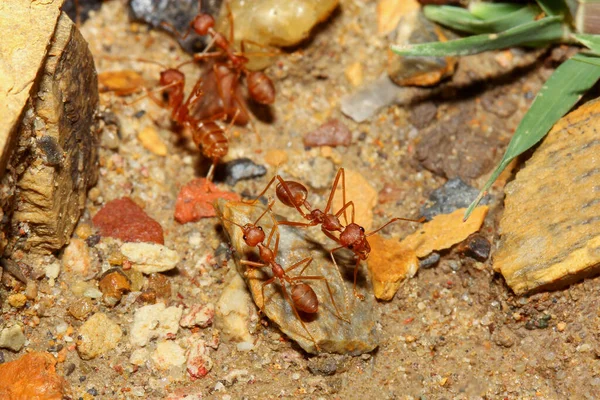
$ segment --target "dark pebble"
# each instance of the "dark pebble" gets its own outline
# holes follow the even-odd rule
[[[475,199],[479,191],[475,188],[468,185],[459,178],[455,178],[448,181],[441,187],[433,191],[429,197],[429,202],[434,204],[421,207],[421,213],[428,221],[437,215],[442,214],[448,214],[458,209],[466,207]],[[489,196],[485,196],[480,204],[487,204],[489,200]]]
[[[435,252],[431,253],[431,254],[424,258],[419,260],[419,268],[423,268],[425,269],[434,267],[438,262],[440,259],[440,254]]]
[[[51,166],[56,166],[61,165],[65,156],[65,152],[61,147],[56,138],[48,135],[42,135],[37,141],[37,145],[44,155],[44,163]]]
[[[133,18],[144,21],[154,28],[165,30],[177,38],[183,49],[190,53],[202,51],[208,42],[209,38],[197,35],[195,32],[191,32],[185,39],[180,38],[188,31],[190,24],[198,13],[198,0],[169,0],[159,1],[137,0],[130,0],[130,6]],[[214,16],[218,16],[222,0],[202,0],[202,11],[210,14]],[[174,28],[179,34],[172,34]],[[162,25],[163,21],[167,26]]]
[[[87,393],[92,394],[90,395],[96,396],[98,395],[98,391],[95,388],[91,388],[87,390]]]
[[[74,371],[76,367],[74,363],[69,363],[65,368],[65,374],[66,376],[70,376]]]
[[[86,380],[86,376],[83,376],[83,375],[79,377],[79,381],[82,382],[84,382]]]
[[[488,259],[491,249],[491,243],[484,237],[478,234],[474,234],[467,238],[459,250],[463,253],[469,257],[482,262]]]
[[[218,167],[215,176],[215,180],[222,181],[224,180],[228,185],[232,186],[241,180],[250,179],[263,176],[267,173],[267,169],[263,166],[255,163],[251,160],[247,158],[240,158],[227,163],[222,169]]]
[[[137,112],[134,115],[135,118],[138,119],[142,117],[146,114],[146,111],[145,110],[141,110]]]
[[[549,322],[552,316],[548,315],[544,315],[536,319],[532,318],[527,321],[525,325],[525,328],[529,330],[540,329],[545,329],[549,327]]]
[[[93,248],[94,247],[100,242],[101,238],[102,237],[98,234],[93,234],[86,238],[85,241],[88,246],[89,247]]]

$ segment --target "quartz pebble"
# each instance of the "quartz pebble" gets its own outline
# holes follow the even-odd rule
[[[63,267],[69,273],[81,276],[86,276],[90,274],[91,270],[91,260],[89,254],[89,248],[84,240],[73,238],[69,244],[64,250],[62,259]]]
[[[89,318],[80,328],[78,334],[77,349],[82,359],[87,360],[92,359],[107,352],[116,347],[122,336],[121,328],[104,313],[96,313]]]
[[[99,230],[101,236],[117,238],[125,242],[150,242],[160,244],[164,244],[164,237],[163,230],[160,224],[146,214],[146,212],[131,199],[126,197],[108,202],[92,219],[93,223]]]
[[[179,328],[179,324],[182,314],[182,309],[177,307],[167,307],[162,302],[157,304],[144,306],[135,311],[133,322],[130,331],[130,341],[132,345],[139,346],[144,346],[151,340],[155,338],[163,339],[173,337],[177,334]]]
[[[256,319],[256,311],[251,298],[245,286],[243,279],[236,272],[230,272],[225,279],[229,282],[223,291],[217,303],[216,308],[215,324],[225,337],[232,341],[243,342],[249,342],[253,341],[250,332],[251,319]]]
[[[268,170],[264,166],[254,163],[250,158],[241,158],[229,162],[224,166],[225,181],[228,185],[233,186],[239,181],[264,176]],[[219,170],[216,172],[216,178],[220,178]]]
[[[132,268],[146,274],[150,274],[169,270],[174,268],[180,260],[180,258],[176,251],[169,249],[163,245],[151,243],[124,243],[121,247],[121,252],[132,264]]]
[[[209,303],[205,305],[195,304],[191,305],[190,308],[185,311],[180,323],[181,327],[189,327],[198,326],[202,328],[205,328],[212,324],[214,318],[215,312],[215,307],[213,303]]]
[[[212,368],[213,364],[212,360],[208,355],[208,350],[205,344],[204,340],[202,340],[199,334],[194,334],[187,338],[187,343],[189,347],[187,357],[186,368],[192,380],[194,380],[206,376]]]
[[[183,348],[173,341],[163,341],[158,343],[156,348],[151,357],[155,367],[159,370],[168,370],[173,367],[182,366],[186,361],[185,352]]]
[[[0,348],[6,348],[16,352],[20,351],[23,347],[26,341],[26,338],[20,325],[16,324],[9,327],[5,328],[0,331]]]

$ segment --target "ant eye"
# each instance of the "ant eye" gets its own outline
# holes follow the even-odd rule
[[[360,231],[364,233],[365,231],[365,230],[361,225],[360,230]]]
[[[244,242],[246,239],[247,241],[247,237],[245,234],[243,237]]]
[[[257,228],[262,231],[263,231],[263,228],[260,226]]]
[[[351,250],[352,250],[354,246],[352,245],[354,244],[350,244],[350,246],[349,244],[347,248]]]

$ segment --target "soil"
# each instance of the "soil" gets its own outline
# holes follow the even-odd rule
[[[214,364],[206,376],[193,381],[183,370],[158,371],[150,362],[138,368],[129,362],[132,350],[127,337],[133,313],[141,305],[126,303],[109,309],[97,298],[92,305],[120,325],[125,335],[116,349],[92,360],[82,360],[71,346],[58,370],[65,376],[76,399],[194,398],[237,399],[306,398],[461,399],[594,398],[600,384],[600,321],[596,298],[600,293],[600,279],[590,279],[560,291],[517,298],[492,269],[492,258],[480,263],[450,249],[435,266],[424,269],[402,286],[393,301],[377,303],[380,345],[374,352],[356,357],[340,355],[307,355],[263,317],[254,334],[255,347],[241,352],[233,342],[222,339],[217,349],[208,353]],[[416,217],[431,192],[457,175],[479,188],[501,155],[519,118],[549,72],[543,63],[482,87],[429,101],[416,108],[391,106],[360,125],[340,113],[339,100],[355,90],[344,74],[347,67],[359,61],[365,82],[376,80],[385,70],[387,39],[376,36],[376,1],[344,0],[331,18],[316,28],[310,39],[283,55],[265,72],[274,79],[278,97],[268,116],[254,122],[260,139],[249,128],[235,127],[231,129],[229,154],[224,161],[246,157],[269,168],[265,177],[239,181],[232,187],[220,182],[220,188],[244,195],[258,194],[275,173],[297,178],[310,186],[313,204],[324,204],[332,180],[339,166],[359,171],[379,192],[385,189],[385,199],[375,207],[373,227],[380,226],[393,216]],[[175,203],[180,187],[206,173],[208,166],[184,132],[174,133],[167,111],[147,97],[128,105],[136,98],[107,93],[101,98],[106,112],[117,116],[120,137],[104,132],[99,183],[92,190],[76,235],[88,232],[92,217],[110,200],[129,196],[163,227],[166,246],[181,255],[177,269],[164,274],[172,287],[168,305],[217,303],[226,282],[228,267],[220,261],[227,242],[216,217],[182,225],[174,220]],[[106,57],[138,57],[172,66],[189,58],[169,35],[129,21],[123,3],[109,0],[81,27],[100,71],[134,69],[153,87],[161,66]],[[79,299],[69,290],[70,279],[63,270],[53,288],[43,277],[36,306],[18,312],[3,304],[4,319],[23,322],[28,342],[20,354],[2,350],[3,361],[15,360],[25,351],[61,351],[55,346],[64,344],[56,328],[66,323],[76,330],[83,324],[66,311],[68,306]],[[352,131],[352,144],[347,147],[304,149],[303,136],[335,117]],[[492,190],[492,208],[481,233],[494,244],[498,239],[497,221],[502,212],[502,188]],[[145,126],[153,126],[168,149],[166,157],[149,152],[136,137]],[[285,150],[288,160],[279,166],[267,165],[268,150]],[[412,231],[409,225],[394,224],[383,232],[388,236],[401,237]],[[182,67],[191,86],[200,72],[196,65]],[[213,325],[197,331],[208,342],[219,332]],[[469,134],[455,140],[441,137],[449,124],[453,135]],[[179,338],[190,336],[190,330],[181,328]],[[50,264],[55,258],[50,256],[39,263]],[[442,145],[427,149],[429,140]],[[513,100],[498,101],[500,95]],[[30,322],[37,311],[38,322]]]

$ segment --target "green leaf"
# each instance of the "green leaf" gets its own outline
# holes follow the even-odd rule
[[[549,16],[559,16],[569,15],[569,11],[567,6],[564,0],[536,0],[541,9]]]
[[[575,34],[571,36],[573,36],[576,40],[596,53],[600,54],[600,35],[584,34]]]
[[[521,25],[498,34],[486,34],[478,35],[446,42],[437,42],[400,46],[391,45],[392,51],[399,55],[408,56],[461,56],[475,54],[490,50],[494,50],[523,45],[530,43],[552,43],[568,37],[569,30],[567,26],[562,24],[561,17],[548,17]]]
[[[517,11],[523,7],[522,5],[513,3],[500,3],[478,2],[470,2],[468,9],[471,14],[476,17],[484,20],[497,18],[499,15],[503,16],[510,13]]]
[[[600,78],[600,57],[579,53],[559,66],[545,84],[538,94],[517,128],[513,137],[502,159],[477,197],[466,211],[464,219],[465,221],[500,174],[513,159],[538,143],[549,131],[556,122],[563,116],[580,100],[584,93],[592,87]]]
[[[505,14],[497,13],[495,18],[488,19],[484,20],[474,16],[468,11],[460,7],[448,6],[432,6],[430,5],[423,8],[424,15],[429,19],[433,21],[453,29],[469,33],[477,34],[488,33],[498,33],[532,21],[542,11],[535,5],[521,6],[513,11],[509,12]]]

